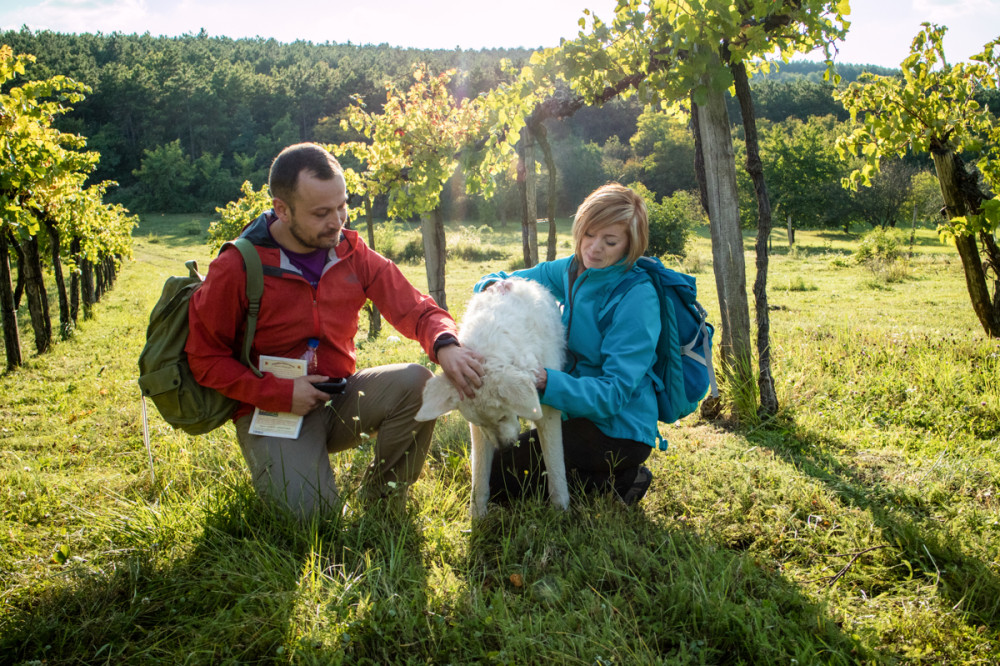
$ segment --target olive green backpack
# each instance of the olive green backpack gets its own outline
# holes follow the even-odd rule
[[[188,334],[188,306],[191,295],[205,280],[198,271],[196,261],[190,260],[185,265],[190,273],[186,276],[174,276],[167,279],[160,298],[151,313],[145,344],[138,361],[140,374],[138,381],[143,398],[143,414],[144,436],[148,442],[148,426],[146,420],[145,398],[149,398],[167,423],[192,435],[207,433],[217,428],[230,419],[238,403],[215,390],[198,384],[192,375],[184,349]],[[263,375],[250,361],[250,351],[256,327],[263,287],[263,270],[259,255],[251,242],[242,237],[223,246],[234,245],[243,255],[247,276],[246,285],[249,304],[241,359],[258,377]]]

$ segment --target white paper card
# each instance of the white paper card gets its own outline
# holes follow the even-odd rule
[[[255,408],[249,432],[255,435],[294,439],[298,437],[304,417],[288,412],[271,412]],[[259,358],[259,367],[262,372],[270,372],[280,378],[294,379],[307,373],[306,360],[268,356],[264,355]]]

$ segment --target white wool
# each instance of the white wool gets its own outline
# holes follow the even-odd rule
[[[472,434],[473,495],[471,511],[474,517],[484,516],[488,492],[489,465],[496,447],[513,442],[519,433],[519,417],[533,421],[539,429],[549,480],[550,493],[553,503],[565,509],[568,501],[562,456],[560,415],[558,411],[540,404],[535,386],[536,371],[542,368],[562,369],[565,341],[559,306],[550,292],[538,283],[511,277],[504,292],[496,288],[477,293],[470,301],[459,330],[459,340],[463,346],[475,351],[483,357],[482,385],[473,398],[461,399],[457,390],[443,374],[431,378],[424,389],[423,404],[415,419],[427,421],[457,408],[470,423]]]
[[[471,299],[460,329],[459,338],[462,344],[478,351],[491,363],[497,364],[497,368],[506,367],[533,370],[540,366],[561,369],[564,356],[564,337],[559,306],[550,292],[538,283],[518,278],[507,279],[509,290],[502,294],[498,288],[481,292]]]

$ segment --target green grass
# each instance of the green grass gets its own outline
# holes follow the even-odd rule
[[[253,493],[230,426],[196,439],[172,431],[151,413],[155,482],[143,444],[135,372],[148,314],[167,275],[180,273],[189,257],[206,267],[211,255],[188,217],[146,218],[136,233],[136,261],[125,266],[114,289],[68,341],[0,379],[0,658],[5,663],[340,663],[631,664],[996,663],[1000,637],[1000,343],[985,339],[968,302],[958,256],[923,229],[903,280],[874,282],[871,272],[849,260],[857,238],[837,233],[799,231],[792,251],[776,231],[769,278],[774,373],[781,409],[776,419],[756,424],[686,419],[678,426],[661,426],[671,447],[650,457],[654,486],[637,509],[628,510],[602,498],[576,502],[563,514],[536,500],[493,511],[470,531],[467,427],[456,413],[439,421],[432,452],[405,516],[351,510],[351,495],[370,459],[369,448],[335,455],[335,468],[349,507],[342,515],[303,528],[262,510]],[[448,259],[448,295],[451,311],[462,314],[473,282],[485,272],[515,265],[521,251],[518,228],[498,233],[454,228],[448,242],[463,249]],[[427,360],[413,342],[392,340],[388,326],[377,340],[360,342],[360,364]],[[709,244],[702,233],[684,263],[698,274],[701,300],[719,322]],[[402,264],[404,272],[423,289],[423,265]],[[753,280],[752,238],[747,238],[749,280]]]

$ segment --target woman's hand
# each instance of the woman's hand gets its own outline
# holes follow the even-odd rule
[[[507,280],[499,280],[491,283],[485,287],[485,291],[494,291],[499,294],[507,294],[511,289],[511,283]]]
[[[535,386],[538,391],[544,391],[547,385],[547,371],[543,366],[535,370]]]

